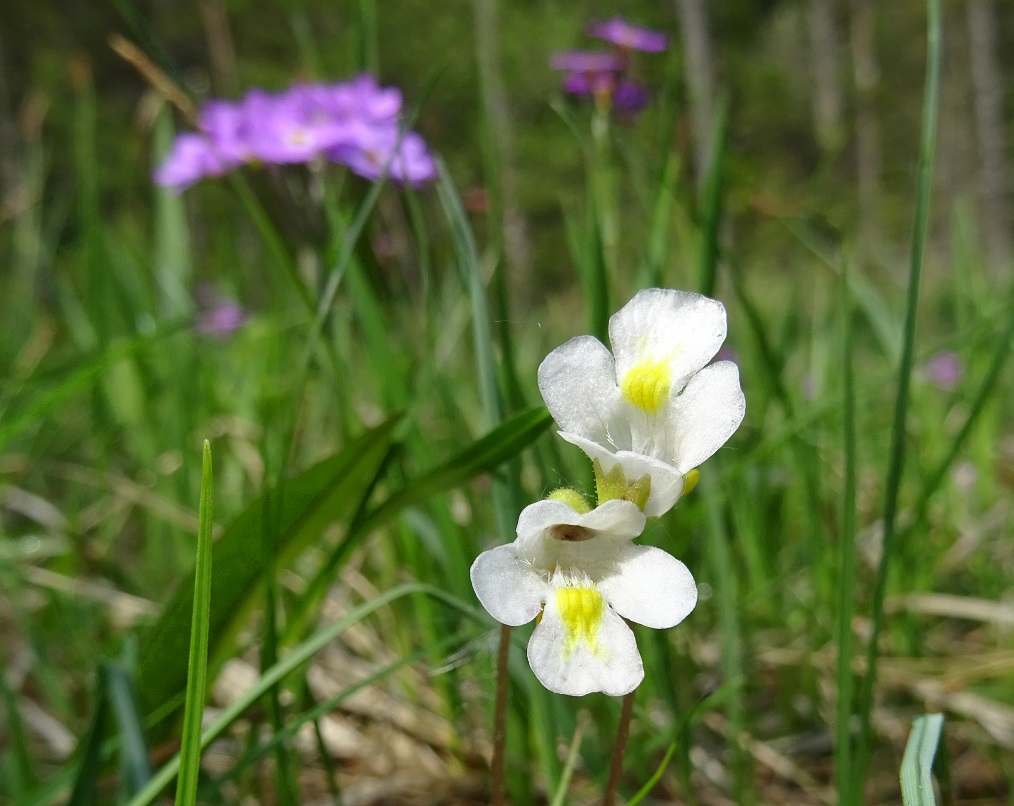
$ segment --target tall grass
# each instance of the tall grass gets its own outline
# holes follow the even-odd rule
[[[0,800],[20,804],[154,803],[175,786],[178,802],[310,801],[315,785],[335,800],[366,782],[396,785],[401,764],[434,799],[483,800],[489,772],[498,628],[475,604],[467,569],[480,550],[512,539],[520,508],[583,474],[580,454],[554,437],[534,376],[546,352],[577,334],[607,332],[608,316],[647,282],[703,291],[724,300],[749,410],[741,431],[702,468],[701,484],[642,538],[684,560],[702,588],[697,610],[673,631],[636,630],[647,676],[636,698],[619,794],[630,802],[895,802],[906,726],[927,708],[950,710],[945,727],[911,750],[925,761],[939,740],[974,761],[986,794],[1010,793],[1000,761],[1014,727],[1002,720],[1014,697],[1004,618],[1011,563],[1002,526],[1012,507],[1010,468],[1012,294],[1007,275],[997,288],[976,260],[969,216],[957,214],[954,254],[932,236],[930,194],[941,63],[941,3],[928,0],[929,43],[922,124],[906,289],[894,285],[895,267],[866,258],[851,231],[830,234],[815,216],[756,214],[755,188],[738,152],[749,126],[732,91],[715,120],[711,167],[700,186],[690,174],[671,98],[633,126],[563,99],[538,125],[563,127],[571,186],[552,188],[552,208],[523,209],[537,236],[529,276],[508,261],[503,177],[538,173],[497,144],[487,97],[482,163],[449,147],[435,188],[408,191],[327,171],[251,168],[176,195],[120,188],[105,168],[126,158],[102,152],[102,86],[79,63],[71,105],[73,191],[46,169],[45,153],[62,147],[49,133],[23,144],[38,200],[0,228],[0,261],[19,270],[14,298],[0,299],[10,331],[0,338],[0,616],[3,726]],[[605,788],[620,703],[598,695],[565,700],[535,682],[523,654],[532,627],[519,627],[506,640],[505,789],[512,804],[590,802]],[[309,4],[291,8],[291,72],[326,77],[341,56],[349,70],[401,62],[385,43],[385,6],[357,0],[348,55],[333,54]],[[226,339],[194,331],[198,282],[243,302],[250,320]],[[125,2],[121,10],[155,63],[181,82],[154,25]],[[951,392],[933,386],[922,368],[941,349],[958,353],[966,375]],[[438,132],[446,84],[428,65],[417,125]],[[160,157],[173,135],[168,108],[154,114],[149,146]],[[508,55],[476,72],[480,97],[512,70]],[[197,460],[206,438],[215,441],[215,524],[210,516],[210,465]],[[332,731],[348,731],[377,758],[347,754]],[[518,117],[518,153],[537,125]],[[207,639],[207,711],[198,651]],[[489,216],[481,212],[476,183],[489,186]],[[389,789],[392,804],[419,793]]]

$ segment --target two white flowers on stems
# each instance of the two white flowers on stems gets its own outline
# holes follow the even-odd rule
[[[643,665],[627,620],[660,630],[678,625],[696,607],[697,587],[687,566],[661,549],[635,544],[648,519],[666,514],[695,480],[694,469],[718,450],[738,428],[746,412],[736,364],[726,361],[710,363],[726,338],[726,313],[722,303],[695,293],[663,289],[643,290],[609,320],[611,352],[593,336],[577,336],[549,354],[538,370],[539,388],[563,438],[582,449],[594,464],[598,502],[594,509],[576,490],[564,489],[526,508],[519,517],[516,541],[481,553],[470,570],[474,590],[483,607],[500,623],[513,627],[537,620],[527,651],[533,674],[552,692],[576,696],[599,691],[618,697],[632,692],[644,677]]]

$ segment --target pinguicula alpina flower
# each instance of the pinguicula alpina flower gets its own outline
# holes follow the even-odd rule
[[[340,163],[374,182],[389,164],[388,176],[395,182],[420,186],[436,178],[436,165],[425,143],[417,133],[404,131],[400,121],[402,98],[398,89],[381,87],[372,76],[364,74],[350,80],[331,84],[297,84],[278,94],[253,89],[237,102],[214,100],[204,104],[198,116],[199,132],[180,135],[168,157],[153,174],[156,182],[180,191],[204,177],[216,176],[245,163],[255,162],[276,164],[309,163],[322,159]]]
[[[662,515],[675,504],[684,491],[687,474],[719,449],[741,424],[746,411],[737,365],[723,361],[708,365],[725,340],[727,325],[725,308],[720,302],[695,293],[661,289],[643,290],[609,320],[609,335],[614,354],[592,336],[575,337],[549,354],[538,369],[538,385],[563,438],[581,448],[596,464],[596,477],[613,479],[620,472],[628,485],[650,484],[648,497],[642,508],[648,517]]]
[[[633,24],[619,17],[615,17],[609,20],[593,22],[589,27],[588,32],[591,36],[607,41],[624,50],[636,50],[646,52],[661,52],[666,50],[668,46],[668,38],[664,33]]]
[[[661,630],[677,625],[694,609],[698,597],[695,582],[686,566],[659,548],[632,544],[645,527],[645,515],[634,502],[612,499],[590,511],[578,493],[568,490],[567,500],[547,499],[528,506],[520,515],[515,542],[480,553],[470,570],[472,585],[483,607],[499,622],[515,627],[538,619],[526,651],[533,673],[548,690],[574,696],[600,691],[617,697],[628,693],[638,686],[645,673],[632,631],[623,619]]]

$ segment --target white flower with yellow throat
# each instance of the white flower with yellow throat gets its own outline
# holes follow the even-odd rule
[[[575,337],[548,355],[538,370],[538,384],[548,408],[560,428],[560,436],[581,448],[597,465],[597,476],[622,472],[628,486],[650,478],[649,493],[642,509],[649,518],[668,512],[683,493],[689,473],[721,447],[741,424],[746,410],[737,365],[725,360],[708,365],[725,340],[727,325],[723,303],[695,293],[664,289],[643,290],[609,320],[609,335],[613,353],[592,336]]]
[[[645,515],[637,505],[627,500],[610,500],[591,511],[575,491],[564,491],[573,494],[564,500],[547,499],[528,506],[520,515],[515,542],[480,553],[470,571],[473,588],[482,605],[498,622],[515,627],[539,619],[526,650],[535,677],[551,692],[576,696],[599,691],[615,696],[627,694],[639,685],[645,673],[632,631],[624,619],[660,630],[677,625],[693,610],[697,600],[696,584],[686,566],[659,548],[632,544],[645,527]]]

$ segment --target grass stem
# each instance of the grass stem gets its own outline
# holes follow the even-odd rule
[[[508,664],[510,644],[511,627],[506,625],[501,626],[497,660],[497,680],[494,722],[494,743],[491,767],[491,803],[495,806],[506,806],[504,785],[505,775],[506,722],[509,684],[509,673]]]
[[[614,806],[619,783],[623,768],[623,764],[628,738],[636,689],[624,696],[610,768],[609,777],[603,797],[603,806]]]

